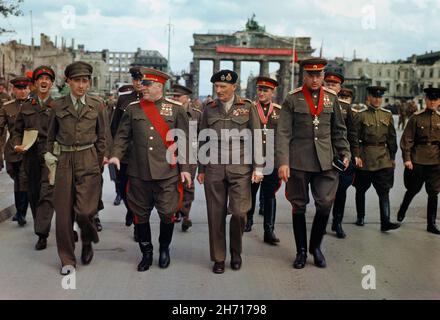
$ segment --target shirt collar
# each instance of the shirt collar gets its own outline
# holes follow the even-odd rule
[[[74,106],[76,105],[78,99],[74,96],[71,93],[70,95],[71,99]],[[86,103],[85,95],[83,95],[80,99],[81,102],[84,106]]]

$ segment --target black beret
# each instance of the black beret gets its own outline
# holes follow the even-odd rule
[[[80,77],[85,76],[90,78],[93,72],[93,67],[89,64],[85,62],[81,61],[76,61],[67,66],[65,70],[65,74],[66,78],[71,79],[76,77]]]
[[[238,78],[238,74],[235,72],[231,70],[220,70],[220,71],[216,73],[212,76],[210,80],[212,83],[221,82],[232,84],[234,84],[237,82]]]
[[[368,94],[374,97],[382,97],[387,89],[387,88],[380,86],[370,86],[366,88],[368,89],[367,90]]]
[[[440,98],[440,88],[436,88],[430,87],[429,88],[425,88],[424,90],[426,97],[430,100],[435,100]]]

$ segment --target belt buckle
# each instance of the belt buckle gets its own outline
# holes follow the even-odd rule
[[[76,152],[78,151],[79,147],[76,145],[73,146],[73,151]]]

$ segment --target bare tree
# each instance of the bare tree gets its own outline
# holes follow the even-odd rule
[[[9,16],[19,16],[23,14],[19,7],[23,0],[0,0],[0,15],[2,15],[5,19]],[[0,34],[6,33],[9,32],[13,32],[13,30],[7,30],[0,26]]]

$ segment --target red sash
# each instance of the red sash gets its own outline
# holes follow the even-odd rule
[[[140,101],[140,105],[144,113],[147,118],[151,123],[156,131],[158,132],[162,139],[167,149],[176,143],[172,140],[167,142],[167,134],[170,129],[165,121],[160,114],[156,107],[154,102],[148,101],[141,99]],[[177,162],[177,158],[175,154],[173,154],[172,162],[170,165],[171,168],[175,168]]]
[[[273,111],[273,104],[271,100],[269,110],[267,116],[267,118],[264,114],[264,112],[261,105],[260,101],[257,101],[256,103],[257,109],[261,123],[266,127],[269,118]]]
[[[318,106],[315,106],[312,97],[308,88],[304,85],[302,89],[302,92],[307,103],[312,116],[316,118],[318,117],[323,110],[324,104],[324,90],[321,86],[320,91],[318,103]]]

